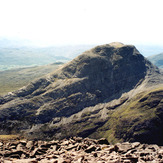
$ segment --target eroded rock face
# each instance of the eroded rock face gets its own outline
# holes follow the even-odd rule
[[[115,99],[119,99],[123,93],[131,90],[141,84],[148,75],[155,74],[159,74],[159,70],[142,56],[134,46],[130,45],[124,45],[120,43],[114,43],[95,47],[88,51],[87,51],[48,76],[32,82],[27,86],[17,91],[0,98],[0,124],[1,134],[20,133],[25,131],[30,134],[34,133],[43,133],[43,135],[51,137],[56,132],[54,127],[52,133],[49,128],[54,122],[55,118],[60,120],[64,117],[69,117],[79,112],[88,107],[98,106],[98,104],[110,102]],[[97,128],[95,128],[90,132],[95,132]],[[103,125],[103,120],[102,123],[97,122],[99,125]],[[123,102],[119,102],[118,106],[124,103]],[[113,105],[113,109],[117,107],[117,105]],[[81,136],[87,136],[87,132],[85,135],[78,135]],[[39,126],[45,124],[42,128]]]
[[[114,145],[109,145],[108,141],[103,139],[98,140],[86,138],[84,139],[80,137],[73,137],[69,139],[50,141],[42,141],[38,140],[38,141],[21,140],[5,142],[0,142],[0,160],[3,162],[14,163],[37,162],[42,162],[46,163],[50,162],[61,163],[92,162],[108,162],[108,163],[112,162],[116,163],[121,162],[135,163],[138,162],[163,162],[163,147],[155,145],[140,144],[139,142],[129,143],[130,142],[118,143]]]

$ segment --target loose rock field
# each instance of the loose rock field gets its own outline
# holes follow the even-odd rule
[[[28,140],[8,140],[10,141],[1,140],[0,145],[0,162],[3,163],[85,163],[89,162],[96,163],[133,163],[140,162],[138,163],[148,162],[159,163],[163,162],[163,147],[155,145],[140,144],[139,142],[129,143],[130,142],[118,143],[114,145],[110,145],[107,140],[103,138],[98,140],[86,138],[77,137],[73,137],[69,139],[59,140],[48,141],[34,140],[36,141]]]

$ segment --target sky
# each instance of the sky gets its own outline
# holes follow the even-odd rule
[[[89,44],[104,44],[117,41],[129,44],[146,44],[163,45],[163,23],[162,19],[163,13],[163,0],[0,0],[0,38],[23,39],[29,40],[38,45],[66,45]]]

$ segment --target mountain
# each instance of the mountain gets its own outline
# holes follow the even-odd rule
[[[163,68],[163,53],[160,53],[160,54],[149,56],[148,59],[154,64],[160,68]]]
[[[138,141],[148,143],[155,143],[163,146],[163,103],[162,99],[163,93],[163,72],[141,55],[134,45],[125,45],[121,43],[112,43],[104,45],[97,46],[85,52],[47,76],[31,82],[30,84],[14,92],[8,94],[0,98],[0,134],[14,134],[18,133],[32,139],[43,139],[62,138],[74,136],[97,138],[103,137],[107,138],[109,142],[113,143],[125,141]]]

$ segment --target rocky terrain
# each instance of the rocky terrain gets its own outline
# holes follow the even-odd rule
[[[89,162],[91,163],[95,162],[100,163],[135,163],[140,162],[138,163],[149,162],[156,162],[160,163],[163,162],[163,148],[156,145],[141,144],[138,142],[131,143],[127,142],[122,143],[118,143],[114,145],[110,145],[105,138],[99,139],[98,140],[86,138],[76,137],[71,138],[58,141],[53,140],[51,141],[40,141],[22,140],[6,141],[8,142],[2,141],[0,143],[0,161],[6,163],[47,163],[85,163]]]
[[[18,134],[30,139],[40,139],[44,140],[61,139],[73,136],[96,138],[97,139],[104,137],[111,143],[114,144],[127,141],[132,142],[138,141],[142,143],[150,143],[159,145],[163,145],[163,89],[163,72],[141,55],[137,49],[132,45],[125,45],[121,43],[112,43],[110,44],[98,46],[85,52],[47,76],[31,82],[30,84],[16,91],[0,97],[0,134]]]

